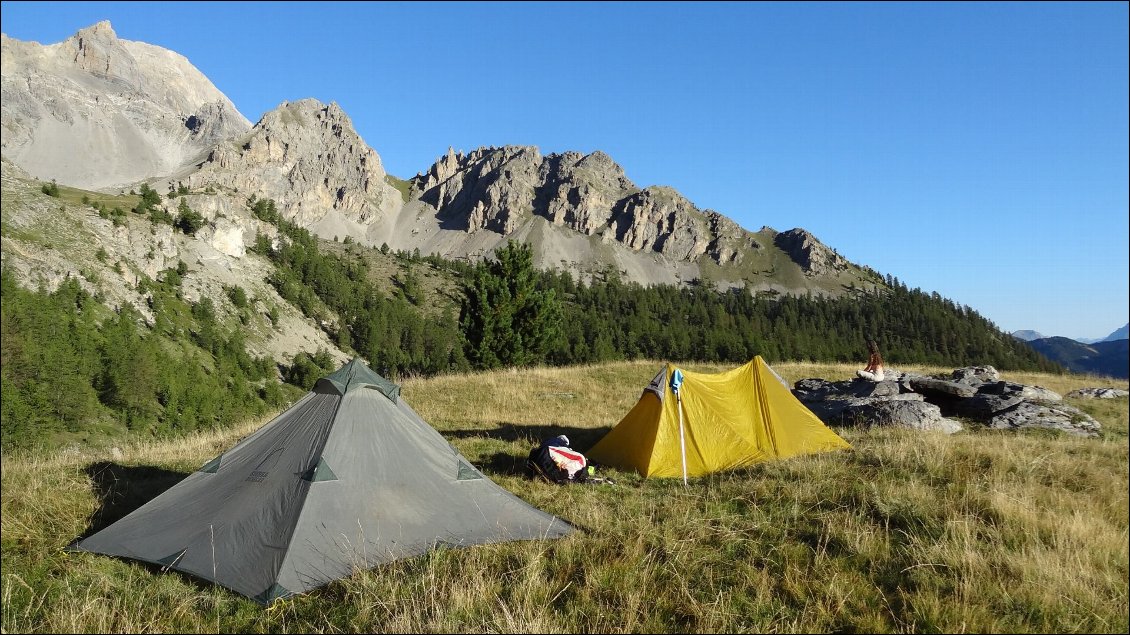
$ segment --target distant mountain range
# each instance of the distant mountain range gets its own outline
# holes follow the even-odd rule
[[[1130,323],[1116,330],[1100,341],[1107,341],[1124,340],[1130,338]]]
[[[1130,336],[1130,323],[1122,327],[1117,329],[1104,338],[1093,339],[1089,338],[1070,338],[1075,341],[1085,344],[1093,344],[1099,342],[1109,342],[1126,339]],[[1028,342],[1058,336],[1049,336],[1033,330],[1018,330],[1011,333],[1012,337]]]
[[[1130,341],[1124,337],[1122,339],[1085,344],[1065,337],[1050,337],[1029,341],[1029,345],[1049,359],[1059,363],[1073,372],[1086,373],[1121,378],[1130,378]]]
[[[1010,335],[1026,342],[1034,349],[1049,359],[1074,372],[1087,373],[1123,378],[1130,376],[1130,348],[1128,348],[1128,335],[1130,323],[1116,330],[1106,337],[1098,340],[1074,339],[1058,336],[1046,336],[1034,330],[1017,330]]]

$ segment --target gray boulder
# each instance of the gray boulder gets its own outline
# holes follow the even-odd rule
[[[971,385],[977,385],[989,382],[996,382],[1000,380],[999,372],[992,366],[975,366],[956,369],[952,372],[951,379],[954,381]]]
[[[993,416],[988,423],[989,427],[995,429],[1016,430],[1030,428],[1043,428],[1057,430],[1074,435],[1091,437],[1098,436],[1101,426],[1096,420],[1074,407],[1064,404],[1044,404],[1026,401],[1005,412]]]
[[[1067,397],[1087,398],[1110,399],[1129,396],[1130,392],[1124,390],[1109,388],[1082,388],[1067,393]]]
[[[1003,381],[999,381],[992,383],[987,383],[978,387],[978,393],[1005,396],[1018,396],[1024,399],[1031,400],[1053,401],[1057,402],[1063,400],[1061,395],[1043,387]]]
[[[1005,411],[1023,402],[1024,398],[1018,395],[999,395],[979,393],[972,397],[965,399],[956,400],[949,404],[949,410],[953,415],[975,419],[981,421],[987,421],[997,414]]]
[[[892,399],[876,401],[858,408],[855,413],[872,425],[936,431],[951,434],[961,431],[964,427],[957,421],[943,416],[939,407],[921,400],[907,399]]]
[[[1096,436],[1101,428],[1099,423],[1081,411],[1063,403],[1060,394],[1042,387],[1003,381],[993,366],[973,366],[954,370],[949,379],[892,371],[887,373],[887,381],[877,382],[857,379],[834,382],[816,378],[802,379],[794,385],[793,394],[827,425],[893,426],[952,433],[962,430],[964,426],[953,417],[960,417],[997,429],[1046,428],[1083,436]],[[1083,396],[1089,394],[1077,391],[1071,395]]]
[[[908,383],[913,390],[928,396],[935,396],[943,398],[967,398],[972,397],[977,393],[977,389],[968,384],[925,377],[915,377],[910,379]]]

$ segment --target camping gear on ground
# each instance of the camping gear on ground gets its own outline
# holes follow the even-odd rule
[[[571,448],[569,438],[563,434],[544,440],[529,453],[526,462],[526,473],[529,478],[540,478],[551,483],[563,485],[572,483],[598,485],[602,484],[615,485],[613,479],[596,475],[596,465],[592,463],[582,454]]]
[[[73,544],[70,549],[130,558],[164,566],[217,583],[264,604],[325,585],[355,571],[443,547],[459,547],[514,540],[558,538],[574,531],[573,525],[533,507],[488,479],[400,398],[400,387],[371,371],[360,359],[355,359],[317,382],[313,390],[270,422],[168,490],[115,523]]]
[[[589,474],[587,461],[584,455],[570,448],[569,438],[563,434],[544,440],[529,453],[526,464],[528,476],[540,476],[553,483],[562,484],[575,481],[583,481]]]
[[[668,363],[646,387],[634,408],[586,453],[589,460],[625,469],[633,469],[645,477],[690,477],[747,466],[762,461],[783,459],[797,455],[850,448],[849,444],[829,428],[794,396],[788,385],[758,356],[739,368],[715,374],[689,372]]]

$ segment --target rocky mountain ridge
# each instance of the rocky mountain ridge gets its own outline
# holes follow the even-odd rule
[[[214,146],[202,162],[184,172],[182,182],[195,191],[213,188],[258,194],[258,198],[273,198],[290,220],[304,226],[313,225],[332,212],[361,225],[369,224],[379,216],[395,213],[403,203],[400,193],[388,183],[380,158],[358,135],[348,117],[336,103],[325,105],[312,98],[293,102],[285,102],[263,116],[247,134]]]
[[[572,151],[543,157],[535,146],[509,146],[500,148],[482,148],[465,155],[450,151],[424,174],[412,180],[424,200],[446,216],[465,220],[465,231],[491,230],[504,235],[513,233],[522,215],[539,215],[556,226],[567,227],[588,236],[598,235],[607,242],[614,240],[635,251],[655,251],[679,260],[692,261],[705,254],[720,265],[741,260],[740,247],[759,249],[763,247],[733,221],[712,210],[702,211],[672,188],[660,186],[640,188],[625,177],[623,168],[600,150],[587,155]]]
[[[65,41],[47,46],[0,36],[2,51],[2,80],[3,154],[35,177],[88,189],[124,187],[173,173],[218,142],[244,132],[251,126],[230,100],[183,56],[150,44],[119,39],[108,21],[83,29]]]
[[[602,152],[543,154],[533,146],[488,147],[465,154],[451,151],[407,183],[387,175],[378,153],[359,136],[341,107],[309,99],[282,103],[251,126],[227,99],[183,57],[159,47],[119,39],[107,21],[82,30],[66,41],[48,46],[4,38],[4,156],[38,178],[87,189],[121,193],[144,181],[160,191],[188,188],[193,209],[204,212],[211,222],[201,235],[213,240],[222,234],[222,252],[238,257],[259,229],[247,210],[252,199],[274,199],[282,216],[325,238],[350,238],[357,243],[469,259],[485,257],[511,239],[533,244],[538,267],[563,269],[582,277],[614,272],[642,284],[683,284],[702,279],[719,288],[745,288],[751,292],[837,294],[883,285],[877,273],[848,262],[803,229],[747,231],[719,212],[700,209],[670,186],[639,187],[626,178],[623,168]],[[55,84],[63,88],[43,94],[29,87]]]

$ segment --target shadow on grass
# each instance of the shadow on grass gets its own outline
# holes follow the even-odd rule
[[[75,541],[81,540],[99,531],[134,511],[186,478],[190,474],[149,466],[127,466],[105,461],[90,464],[84,470],[93,481],[93,491],[99,502],[99,508],[92,514],[87,528]]]
[[[524,442],[532,449],[546,439],[560,435],[566,435],[570,442],[570,447],[584,453],[599,441],[610,429],[609,427],[593,428],[583,428],[559,425],[522,425],[511,423],[501,423],[493,429],[469,429],[444,431],[443,435],[451,438],[466,439],[480,437],[508,442]]]
[[[486,457],[479,461],[477,467],[483,472],[492,476],[529,476],[526,467],[526,456],[519,457],[508,453],[498,452],[490,456]]]
[[[511,423],[502,423],[492,429],[476,429],[450,430],[442,433],[449,438],[464,439],[483,438],[511,443],[518,442],[525,444],[529,452],[538,447],[543,440],[562,435],[568,436],[570,447],[584,454],[609,431],[609,428],[583,428],[553,425],[522,425]],[[480,470],[491,476],[530,476],[526,466],[528,453],[517,455],[506,452],[496,452],[488,456],[483,456],[474,462]]]

